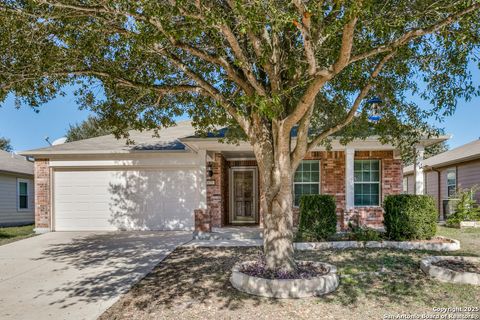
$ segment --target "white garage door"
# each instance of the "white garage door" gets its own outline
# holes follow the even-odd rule
[[[199,207],[198,171],[194,169],[183,169],[167,170],[153,169],[151,170],[101,170],[55,171],[54,178],[54,227],[56,231],[113,230],[184,230],[193,228],[193,210]]]

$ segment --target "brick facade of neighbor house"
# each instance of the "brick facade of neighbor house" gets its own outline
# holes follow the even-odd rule
[[[50,173],[49,160],[43,159],[36,159],[34,169],[35,179],[34,184],[35,182],[35,228],[40,229],[50,229],[51,200],[50,191],[51,193],[50,178]]]
[[[358,207],[345,213],[346,194],[345,189],[345,153],[341,151],[321,151],[308,153],[304,160],[321,160],[321,193],[334,195],[336,199],[337,213],[340,228],[346,228],[349,220],[356,220],[362,225],[374,227],[381,227],[383,223],[383,210],[381,206],[367,207]],[[229,168],[235,167],[256,166],[256,162],[252,160],[242,161],[227,161],[221,154],[217,153],[212,163],[213,175],[207,183],[207,207],[211,209],[212,221],[212,226],[219,227],[228,225],[229,203],[228,199],[229,193]],[[387,194],[398,194],[402,192],[402,163],[400,159],[395,159],[393,151],[355,151],[355,159],[377,159],[381,161],[381,203]],[[294,208],[294,225],[298,224],[299,208]]]

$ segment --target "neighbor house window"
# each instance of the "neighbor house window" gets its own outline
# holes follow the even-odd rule
[[[447,194],[449,198],[454,195],[456,191],[457,185],[456,168],[452,168],[447,170]]]
[[[303,160],[300,164],[295,173],[294,180],[294,205],[299,206],[301,196],[307,194],[320,194],[320,162],[317,160]]]
[[[405,177],[403,179],[403,193],[406,194],[408,193],[408,179],[409,178]]]
[[[18,209],[21,210],[25,210],[29,208],[29,195],[28,190],[29,182],[26,180],[19,179],[18,182]]]
[[[380,197],[380,160],[354,160],[354,202],[355,206],[378,206]]]

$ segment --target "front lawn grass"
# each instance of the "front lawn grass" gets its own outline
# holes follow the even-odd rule
[[[311,260],[328,262],[337,265],[342,282],[336,292],[327,296],[317,298],[281,300],[257,297],[241,293],[232,287],[229,282],[230,270],[236,262],[256,258],[262,248],[183,248],[176,250],[116,303],[102,315],[101,319],[291,319],[383,319],[384,315],[411,314],[434,314],[432,307],[480,307],[480,287],[440,283],[427,278],[418,267],[421,258],[428,255],[437,255],[442,253],[421,251],[405,251],[368,249],[354,250],[328,250],[297,252],[295,257],[300,260]],[[463,247],[460,252],[443,253],[445,255],[480,255],[480,230],[467,230],[449,229],[440,227],[437,234],[460,239]]]
[[[34,230],[34,225],[26,225],[28,226],[12,227],[0,227],[0,245],[2,245],[16,241],[33,236],[35,235]]]

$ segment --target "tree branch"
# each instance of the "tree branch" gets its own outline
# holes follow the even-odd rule
[[[222,32],[225,38],[229,44],[236,58],[239,60],[241,69],[245,75],[245,76],[250,83],[255,89],[259,95],[263,96],[266,95],[265,89],[262,84],[258,82],[253,72],[253,69],[251,65],[239,44],[236,37],[231,29],[228,25],[224,24],[219,26],[220,31]]]
[[[250,132],[250,124],[248,120],[242,115],[238,112],[235,106],[220,92],[202,77],[192,70],[185,64],[184,64],[180,58],[173,54],[164,52],[162,49],[156,49],[162,51],[162,53],[166,54],[170,61],[189,77],[191,79],[197,83],[197,85],[204,89],[207,94],[213,99],[222,105],[225,110],[235,119],[245,132],[248,135]]]
[[[362,89],[355,99],[353,104],[344,121],[334,126],[314,137],[307,147],[307,152],[309,152],[323,140],[329,136],[337,132],[352,122],[359,107],[361,103],[365,98],[368,94],[372,86],[374,80],[379,74],[387,62],[394,56],[395,52],[390,52],[377,64],[372,73],[366,85]]]
[[[295,26],[300,30],[303,40],[304,50],[305,56],[308,63],[308,74],[312,76],[316,74],[317,68],[314,48],[310,31],[311,21],[310,17],[310,13],[306,11],[302,0],[293,0],[294,4],[298,12],[301,17],[301,22],[294,21]]]
[[[115,81],[117,85],[125,87],[134,88],[153,91],[161,95],[183,93],[187,92],[198,93],[202,93],[203,89],[202,87],[190,85],[158,85],[141,83],[121,77],[110,74],[106,72],[91,70],[67,70],[63,71],[56,71],[40,74],[26,74],[22,73],[20,78],[14,81],[0,85],[0,90],[8,89],[17,83],[34,80],[40,77],[57,76],[95,76],[101,78],[108,78]]]
[[[214,55],[197,48],[190,45],[177,40],[172,36],[166,32],[161,23],[155,18],[151,18],[150,21],[168,40],[171,44],[173,46],[186,51],[196,57],[225,69],[226,72],[230,79],[238,85],[248,94],[252,94],[254,89],[250,84],[246,82],[244,78],[240,75],[226,59],[220,56]]]
[[[457,21],[464,16],[480,8],[480,3],[477,2],[459,12],[451,15],[435,24],[425,28],[420,28],[412,30],[407,32],[397,39],[389,44],[380,46],[373,49],[364,53],[353,56],[348,63],[352,63],[369,58],[378,54],[394,51],[397,48],[404,45],[411,40],[429,34],[433,33]]]
[[[284,120],[292,127],[301,120],[314,104],[316,96],[325,83],[327,82],[347,66],[349,61],[353,44],[355,27],[357,20],[356,16],[343,26],[342,40],[339,57],[335,63],[330,67],[317,72],[313,82],[308,87],[292,113]]]

